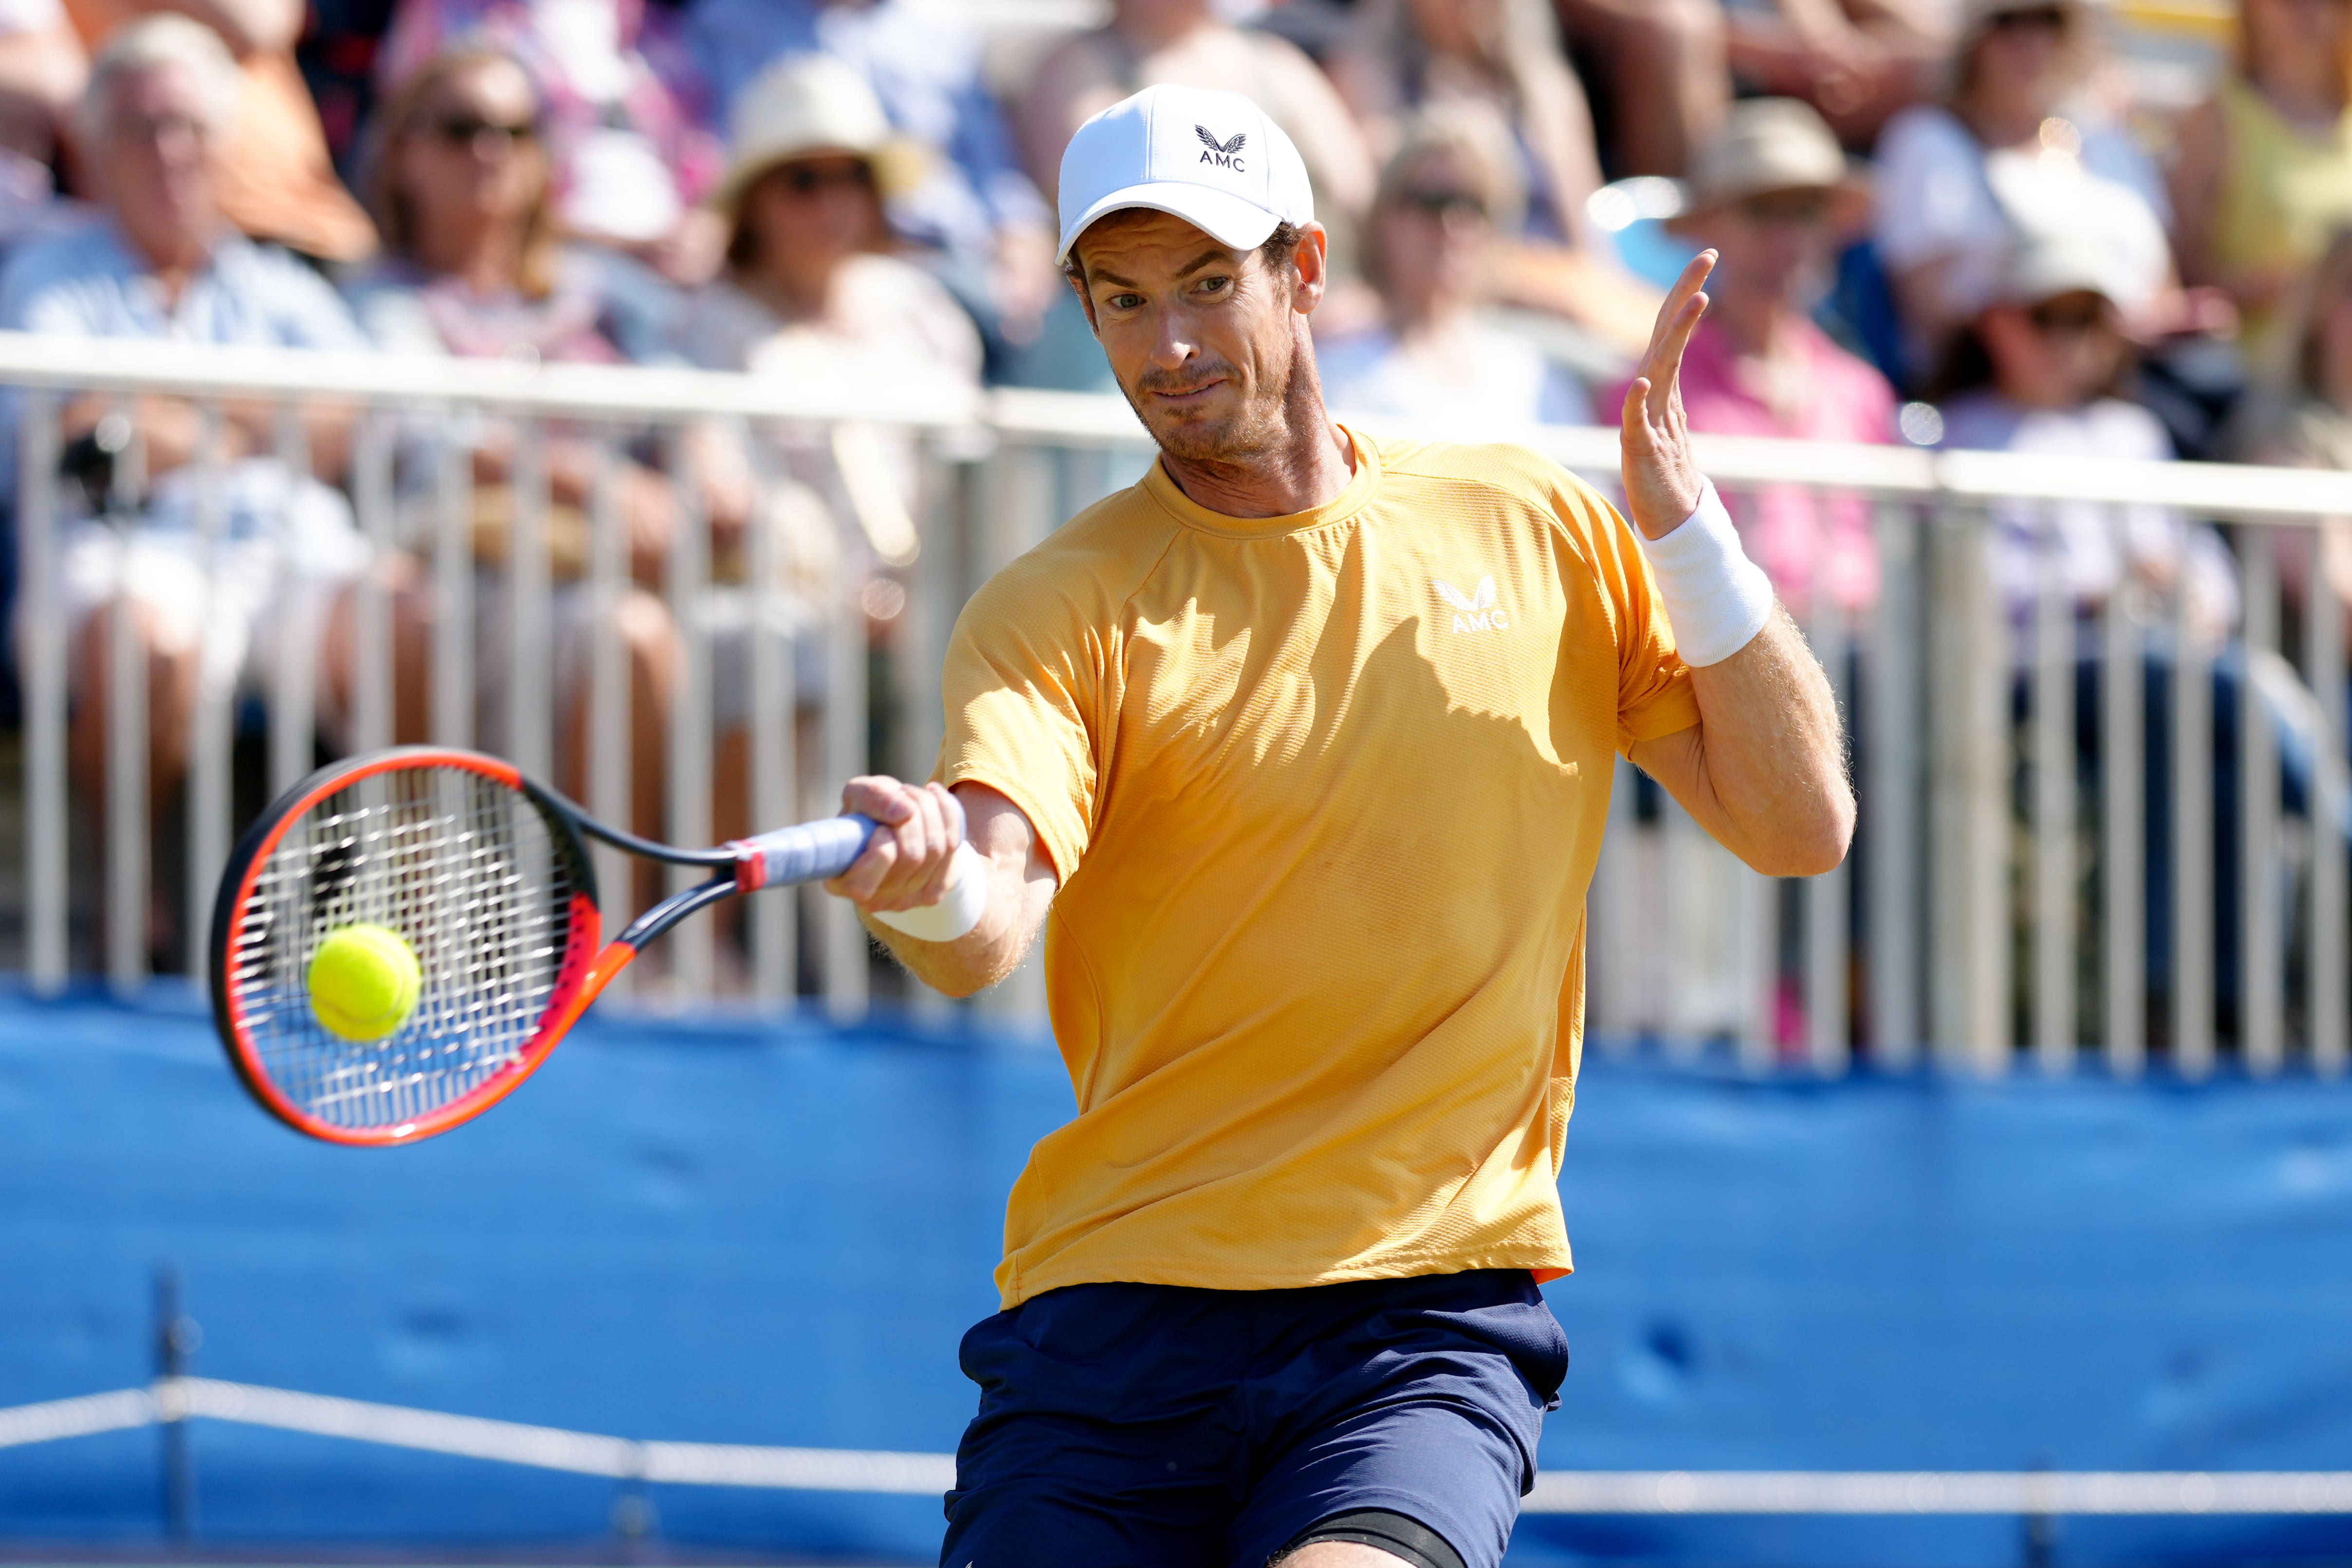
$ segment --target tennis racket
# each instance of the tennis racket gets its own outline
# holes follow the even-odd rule
[[[390,1145],[414,1142],[459,1125],[495,1105],[537,1069],[604,988],[646,945],[694,913],[740,893],[834,878],[852,865],[877,828],[872,819],[845,814],[700,851],[657,844],[603,823],[502,760],[463,750],[413,746],[352,758],[320,769],[280,797],[241,839],[226,869],[215,904],[209,973],[216,1027],[240,1080],[267,1111],[299,1132],[343,1145]],[[414,1004],[395,1029],[375,1040],[350,1040],[324,1027],[309,994],[311,961],[325,936],[362,923],[398,934],[416,960]],[[586,841],[592,838],[656,862],[709,868],[710,878],[649,908],[606,942]]]

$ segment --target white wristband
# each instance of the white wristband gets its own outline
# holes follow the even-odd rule
[[[1696,511],[1663,538],[1642,538],[1684,662],[1699,668],[1723,661],[1745,647],[1769,622],[1775,604],[1774,590],[1763,570],[1746,557],[1730,517],[1711,481],[1706,482]]]
[[[875,920],[919,940],[929,942],[953,942],[977,926],[988,902],[990,863],[967,841],[957,846],[946,892],[937,904],[905,911],[873,912]]]

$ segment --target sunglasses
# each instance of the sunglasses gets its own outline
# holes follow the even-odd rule
[[[1995,32],[2021,32],[2032,30],[2063,32],[2070,26],[2070,16],[2065,7],[2053,5],[2001,13],[1990,20],[1989,29]]]
[[[2045,337],[2079,338],[2107,326],[2109,310],[2102,302],[2084,301],[2063,304],[2051,300],[2031,308],[2026,314],[2036,330]]]
[[[538,126],[530,122],[517,123],[493,120],[475,114],[457,112],[436,119],[430,127],[433,135],[452,146],[478,147],[487,138],[501,152],[513,145],[533,141],[538,137]]]
[[[1430,189],[1402,193],[1397,199],[1400,206],[1437,219],[1457,213],[1483,221],[1488,216],[1486,204],[1478,195],[1458,190]]]
[[[1829,211],[1829,198],[1816,192],[1784,192],[1761,194],[1746,198],[1738,204],[1739,212],[1749,222],[1759,226],[1773,225],[1812,225],[1823,221]]]
[[[830,167],[806,163],[789,165],[775,172],[784,187],[797,195],[808,196],[831,188],[850,187],[868,191],[876,188],[876,178],[871,164],[859,161],[848,164]]]

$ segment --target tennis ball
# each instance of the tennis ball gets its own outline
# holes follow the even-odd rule
[[[320,942],[307,973],[311,1007],[320,1024],[330,1032],[350,1041],[373,1041],[392,1034],[404,1023],[417,1004],[421,985],[421,967],[413,948],[398,933],[382,925],[358,923],[335,928]]]

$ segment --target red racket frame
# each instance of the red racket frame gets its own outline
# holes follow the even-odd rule
[[[540,1065],[604,985],[635,955],[636,948],[617,942],[597,951],[603,925],[592,868],[576,815],[508,763],[470,751],[414,746],[323,768],[280,798],[239,843],[226,868],[215,914],[210,969],[216,1026],[239,1079],[265,1110],[306,1135],[348,1146],[393,1146],[429,1136],[476,1117],[509,1093]],[[243,1005],[227,975],[230,941],[262,871],[293,824],[320,801],[372,776],[430,767],[473,772],[518,790],[540,809],[575,876],[566,947],[550,1001],[531,1037],[515,1061],[461,1098],[416,1119],[384,1128],[353,1128],[331,1124],[303,1110],[282,1092],[266,1072],[246,1027]]]
[[[229,859],[215,902],[210,947],[210,978],[216,1028],[240,1081],[268,1113],[304,1134],[347,1146],[392,1146],[415,1142],[468,1121],[499,1102],[536,1070],[606,986],[650,942],[704,906],[773,883],[779,873],[808,880],[837,873],[860,851],[874,822],[856,815],[782,830],[715,849],[688,850],[654,842],[595,821],[569,800],[500,759],[457,748],[413,746],[378,752],[323,768],[281,796],[247,831]],[[291,826],[321,800],[371,776],[437,767],[474,773],[516,790],[540,810],[573,879],[569,932],[547,1006],[517,1059],[461,1097],[415,1119],[383,1127],[356,1128],[328,1124],[294,1103],[270,1080],[247,1029],[244,1009],[227,974],[231,941],[265,865]],[[603,921],[585,839],[593,837],[646,859],[709,870],[711,877],[655,904],[599,949]],[[857,825],[845,840],[843,823]]]

